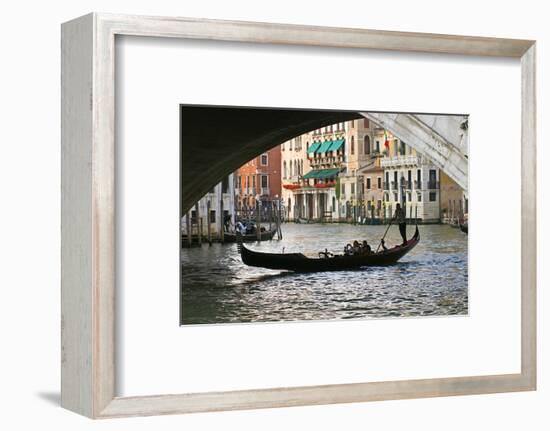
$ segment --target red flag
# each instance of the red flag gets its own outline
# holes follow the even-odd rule
[[[387,135],[387,131],[385,129],[384,132],[384,136],[385,140],[384,145],[389,151],[389,140]]]

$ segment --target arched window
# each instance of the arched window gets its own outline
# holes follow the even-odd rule
[[[289,163],[289,177],[292,177],[293,175],[293,164],[291,160]]]
[[[351,150],[351,155],[353,155],[355,151],[354,136],[352,136],[351,139],[351,145],[350,152]]]
[[[301,160],[300,163],[300,175],[303,175],[303,160]]]
[[[367,155],[371,153],[371,146],[370,137],[369,135],[365,135],[364,140],[364,154],[368,154]]]
[[[283,177],[286,178],[287,178],[287,164],[285,160],[283,163]]]

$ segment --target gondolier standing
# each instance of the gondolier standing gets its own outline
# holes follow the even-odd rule
[[[399,231],[402,237],[403,241],[402,246],[406,245],[407,241],[406,230],[406,226],[405,213],[400,204],[398,202],[396,205],[395,215],[394,213],[394,218],[398,224],[399,228]]]

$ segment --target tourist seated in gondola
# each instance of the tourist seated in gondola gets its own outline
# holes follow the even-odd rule
[[[372,254],[372,250],[370,246],[367,241],[368,240],[364,240],[362,244],[362,253],[365,254]]]
[[[354,251],[354,246],[350,243],[348,243],[344,248],[344,255],[349,256],[350,256],[356,253]]]
[[[255,224],[251,222],[247,222],[246,227],[246,233],[249,234],[254,234],[256,232],[256,228]]]
[[[241,234],[241,235],[245,235],[247,230],[245,225],[239,220],[235,225],[235,231]]]

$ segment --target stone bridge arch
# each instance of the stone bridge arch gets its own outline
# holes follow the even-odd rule
[[[182,213],[186,212],[217,183],[248,161],[271,148],[296,136],[332,124],[362,118],[366,118],[381,126],[431,160],[434,165],[444,171],[467,192],[468,184],[468,171],[467,150],[468,146],[467,117],[412,114],[399,114],[349,111],[277,109],[261,108],[234,108],[203,106],[183,106],[180,111],[181,131],[181,158],[182,168],[181,177],[182,193],[180,205]]]
[[[182,188],[180,205],[182,213],[186,212],[217,183],[251,159],[281,143],[312,130],[336,123],[362,118],[358,112],[348,111],[242,108],[232,108],[203,106],[182,106],[180,114],[181,128],[181,156],[182,170],[180,179]]]
[[[464,115],[442,115],[420,114],[362,112],[361,115],[388,131],[426,157],[438,168],[444,172],[451,178],[467,193],[468,189],[468,117]]]

